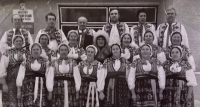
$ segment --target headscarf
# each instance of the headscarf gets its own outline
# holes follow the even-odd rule
[[[181,55],[181,59],[183,56],[183,50],[181,46],[173,46],[170,50],[170,54],[169,55],[170,59],[172,59],[171,55],[171,51],[175,48],[177,48],[179,51]]]
[[[98,46],[97,43],[97,38],[99,37],[103,37],[105,40],[105,44],[106,46],[109,42],[109,37],[108,33],[102,30],[98,30],[94,35],[93,42],[96,46]]]
[[[39,38],[38,43],[40,43],[40,38],[45,35],[48,39],[48,45],[49,45],[50,39],[48,34],[47,33],[43,33],[41,34],[40,34]],[[48,47],[49,47],[50,46],[48,46]]]
[[[86,48],[87,51],[89,47],[90,48],[93,48],[95,50],[95,54],[96,56],[98,51],[97,48],[93,45],[88,45]]]
[[[145,45],[142,45],[139,51],[140,51],[140,57],[141,55],[141,50],[144,46],[148,46],[150,49],[150,58],[153,54],[152,46],[148,44],[143,44]]]
[[[14,35],[14,37],[12,39],[12,47],[16,47],[14,45],[14,43],[17,38],[21,38],[23,43],[22,47],[25,46],[25,38],[21,35]]]
[[[39,46],[40,50],[40,56],[46,59],[48,59],[48,57],[46,53],[42,48],[42,46],[38,43],[33,43],[30,47],[30,51],[32,55],[32,48],[35,46]]]

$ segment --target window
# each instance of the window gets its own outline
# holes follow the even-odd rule
[[[120,19],[118,19],[122,22],[126,22],[128,25],[130,27],[137,23],[138,22],[137,13],[138,10],[143,8],[146,10],[147,14],[147,21],[148,23],[157,24],[157,6],[145,7],[146,6],[136,7],[122,7],[104,6],[94,6],[88,7],[82,6],[72,6],[60,4],[58,4],[59,16],[59,26],[63,31],[65,34],[66,36],[69,30],[77,30],[78,28],[77,21],[80,16],[85,16],[88,20],[88,28],[91,28],[97,31],[103,27],[106,23],[110,22],[109,17],[109,11],[115,8],[117,8],[118,9],[120,14]]]

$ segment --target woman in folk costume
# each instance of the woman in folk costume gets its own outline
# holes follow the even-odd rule
[[[1,88],[3,89],[2,96],[3,107],[15,107],[20,104],[17,98],[17,93],[16,80],[20,65],[26,58],[28,53],[25,49],[21,47],[25,45],[24,42],[25,42],[24,38],[20,35],[15,35],[12,40],[13,44],[12,48],[6,51],[6,53],[3,53],[1,60],[0,67],[1,68],[0,73],[0,81],[3,87]]]
[[[103,63],[105,59],[111,56],[110,47],[108,44],[109,42],[109,37],[108,33],[104,32],[106,31],[100,30],[96,32],[94,36],[93,43],[94,41],[94,44],[98,50],[98,52],[95,59],[98,61],[101,61],[99,62]]]
[[[130,62],[132,62],[132,60],[136,50],[138,47],[134,42],[135,41],[132,41],[131,35],[129,33],[125,33],[121,35],[121,48],[122,54],[121,52],[121,57],[123,57]]]
[[[194,102],[193,87],[197,85],[196,77],[195,76],[194,71],[188,61],[186,61],[183,59],[183,55],[184,55],[182,50],[184,50],[179,46],[174,46],[176,47],[172,47],[169,54],[170,58],[170,59],[166,61],[163,65],[164,70],[165,68],[166,76],[166,87],[163,93],[162,107],[194,107]]]
[[[152,56],[150,57],[156,58],[162,63],[164,63],[166,61],[166,57],[163,49],[160,47],[154,44],[153,45],[154,38],[153,34],[154,35],[151,31],[146,31],[144,35],[144,38],[145,44],[149,44],[152,48]],[[136,52],[136,56],[134,56],[133,60],[134,60],[140,57],[140,55],[139,55],[141,50],[141,46]]]
[[[58,48],[58,52],[60,55],[60,57],[56,60],[52,62],[52,65],[47,73],[46,78],[47,78],[46,81],[47,88],[49,92],[48,100],[52,100],[52,107],[78,107],[78,103],[77,99],[78,92],[80,88],[81,80],[80,74],[75,60],[68,58],[67,56],[69,53],[69,47],[66,45],[68,44],[60,44]]]
[[[79,36],[77,32],[78,31],[72,30],[68,32],[68,37],[67,38],[69,42],[68,47],[69,45],[69,51],[68,58],[69,58],[73,59],[77,61],[77,63],[81,61],[82,60],[86,60],[86,57],[85,52],[83,48],[79,48],[78,46],[79,42]]]
[[[44,58],[41,56],[42,52],[42,48],[40,44],[36,43],[35,43],[30,47],[31,55],[31,56],[24,61],[20,66],[16,81],[17,89],[17,96],[20,100],[21,98],[22,107],[46,107],[47,105],[47,92],[45,82],[45,75],[49,68],[49,63],[48,59],[46,59],[47,57]]]
[[[130,63],[130,71],[128,77],[128,81],[129,89],[131,90],[132,94],[133,103],[133,107],[160,107],[160,101],[161,101],[163,96],[162,95],[163,90],[165,87],[165,73],[163,68],[161,65],[161,64],[156,58],[152,57],[152,47],[148,44],[144,44],[141,48],[140,54],[140,58],[136,59],[131,65]]]
[[[194,71],[196,70],[196,68],[195,64],[194,59],[189,48],[185,45],[182,45],[182,34],[179,32],[174,32],[171,37],[170,40],[171,38],[171,43],[172,45],[167,47],[165,50],[166,58],[169,59],[170,59],[169,55],[171,54],[169,54],[172,47],[173,48],[175,46],[180,46],[181,47],[183,52],[182,51],[183,55],[182,59],[189,62],[191,66]]]
[[[128,74],[127,64],[128,62],[122,57],[121,56],[121,49],[120,45],[116,44],[113,44],[111,47],[111,49],[112,57],[108,58],[105,60],[103,65],[107,72],[107,76],[106,81],[104,92],[105,92],[105,96],[106,96],[104,100],[105,104],[104,103],[103,107],[129,107],[130,91],[128,87],[127,80],[126,78]]]
[[[56,53],[49,48],[49,43],[50,39],[48,35],[49,34],[44,33],[39,36],[39,39],[38,44],[39,42],[42,48],[42,54],[43,58],[45,56],[47,56],[49,61],[53,61],[55,59],[56,55]]]
[[[87,58],[85,61],[81,61],[78,66],[80,71],[81,77],[81,86],[79,94],[79,107],[99,107],[99,98],[102,99],[104,98],[103,91],[105,82],[106,72],[102,67],[102,64],[98,61],[94,59],[96,54],[97,54],[97,49],[94,45],[90,45],[86,47],[86,52]],[[100,92],[100,95],[98,95],[98,92]]]

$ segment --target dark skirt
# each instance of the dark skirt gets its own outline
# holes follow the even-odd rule
[[[55,80],[54,83],[53,93],[52,102],[52,107],[64,107],[65,98],[64,94],[65,95],[64,80]],[[76,97],[76,92],[75,85],[74,81],[67,81],[68,83],[68,97],[69,107],[78,107],[78,103]]]
[[[187,96],[188,86],[185,84],[188,83],[184,80],[172,79],[166,79],[166,85],[165,89],[163,93],[163,99],[161,105],[161,107],[194,107],[194,96],[192,91],[192,98],[187,100]]]
[[[110,89],[108,88],[109,80],[110,79],[106,79],[106,82],[104,90],[105,97],[103,101],[100,101],[101,107],[130,107],[130,91],[128,87],[127,81],[123,78],[116,78],[115,81],[114,88],[113,92],[114,90],[114,104],[112,104],[112,89]]]
[[[89,90],[90,82],[86,81],[83,81],[81,85],[81,87],[79,93],[79,107],[86,107],[87,105],[88,94]],[[89,96],[89,107],[96,107],[97,100],[96,99],[96,95],[97,97],[96,92],[96,88],[94,88],[94,96],[92,96],[92,91],[90,91]],[[92,103],[92,97],[94,100],[93,106]]]
[[[154,79],[153,81],[156,81],[153,83],[155,83],[152,87],[151,79],[145,78],[137,78],[135,82],[135,87],[136,101],[133,101],[133,107],[160,107],[159,92],[159,86],[157,80]]]
[[[6,93],[2,91],[2,99],[3,107],[17,107],[19,100],[18,102],[17,95],[17,91],[16,80],[19,69],[20,64],[17,64],[13,65],[9,65],[7,71],[6,82],[8,86],[8,93]],[[20,104],[19,105],[20,107]]]
[[[37,98],[35,102],[34,101],[34,94],[35,82],[35,78],[37,77],[33,76],[26,76],[23,81],[23,84],[21,88],[21,95],[22,93],[21,98],[22,96],[21,101],[21,102],[23,106],[20,107],[40,107],[40,97],[41,83],[39,78],[38,90],[37,97]],[[47,91],[45,83],[45,79],[43,77],[43,81],[42,96],[42,101],[41,106],[43,107],[47,107]]]

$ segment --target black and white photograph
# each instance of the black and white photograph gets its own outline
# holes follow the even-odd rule
[[[200,107],[200,50],[199,46],[200,42],[200,1],[198,0],[0,0],[0,107]]]

